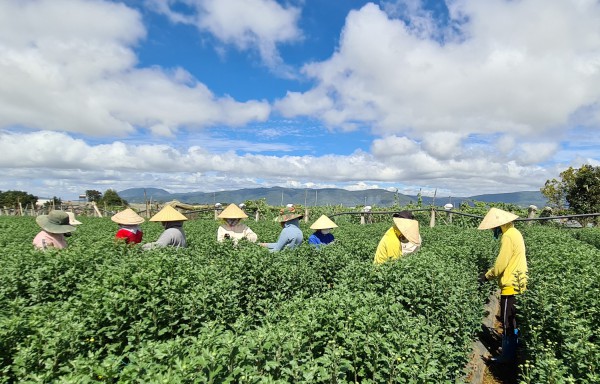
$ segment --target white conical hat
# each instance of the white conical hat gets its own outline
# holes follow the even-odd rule
[[[399,231],[411,242],[415,244],[419,244],[420,242],[419,228],[419,224],[417,220],[406,219],[402,218],[393,218],[394,224]]]
[[[315,230],[326,229],[337,228],[338,226],[330,219],[325,215],[321,215],[310,227],[310,228]]]
[[[137,214],[133,209],[129,208],[117,213],[111,217],[111,221],[124,225],[135,225],[143,223],[145,219]]]
[[[151,218],[148,220],[155,222],[161,222],[180,221],[184,221],[189,220],[185,216],[176,210],[176,209],[169,205],[166,205],[157,213]]]
[[[81,225],[82,223],[75,218],[75,214],[72,212],[67,212],[67,214],[69,217],[69,225],[73,225],[71,226],[77,225]]]
[[[479,226],[478,229],[482,230],[494,228],[513,221],[519,217],[515,214],[496,208],[491,208],[485,216]]]
[[[241,209],[239,207],[232,203],[223,210],[217,217],[223,219],[243,219],[248,217],[246,213]]]

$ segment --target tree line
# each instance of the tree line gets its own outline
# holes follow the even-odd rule
[[[0,207],[5,207],[15,209],[19,209],[19,204],[24,208],[28,206],[35,207],[39,199],[39,197],[24,191],[9,190],[7,191],[0,191]],[[103,194],[96,190],[86,190],[86,200],[89,202],[96,202],[97,204],[111,206],[127,206],[128,202],[119,196],[116,190],[109,189]],[[58,197],[54,196],[43,204],[46,207],[50,206],[59,207],[62,203],[62,199]]]

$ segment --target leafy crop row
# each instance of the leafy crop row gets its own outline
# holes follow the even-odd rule
[[[523,296],[521,304],[521,324],[525,343],[526,361],[522,367],[522,379],[527,383],[599,383],[600,377],[600,249],[590,245],[593,233],[598,234],[597,230],[586,230],[578,235],[585,234],[586,242],[579,241],[573,237],[569,231],[538,227],[525,233],[528,248],[529,266],[530,270],[529,289]]]
[[[306,244],[296,250],[273,254],[254,244],[241,242],[239,246],[216,243],[217,222],[210,220],[189,221],[185,225],[190,247],[183,249],[160,249],[149,251],[113,242],[115,224],[106,219],[88,218],[69,239],[69,249],[41,253],[33,250],[30,243],[38,229],[32,218],[0,217],[2,253],[0,275],[0,382],[189,382],[419,382],[461,382],[473,338],[479,329],[483,303],[488,293],[477,286],[476,274],[493,259],[495,244],[487,232],[446,227],[421,229],[425,244],[419,253],[376,268],[371,261],[378,241],[390,224],[382,223],[365,226],[349,224],[336,229],[336,243],[318,251]],[[261,241],[274,241],[280,229],[276,222],[249,222]],[[144,223],[145,240],[155,239],[162,229],[155,223]]]

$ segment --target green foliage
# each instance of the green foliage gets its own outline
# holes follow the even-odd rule
[[[577,213],[591,213],[600,212],[600,166],[583,165],[580,169],[576,171],[570,187],[567,191],[566,198],[571,209]]]
[[[545,227],[532,227],[524,230],[528,253],[529,273],[528,289],[519,300],[520,309],[518,323],[523,335],[526,362],[522,365],[522,381],[526,383],[561,383],[565,382],[590,383],[600,383],[600,293],[600,251],[597,247],[597,229],[571,231]],[[596,245],[590,245],[575,238],[581,236],[589,239],[596,235]]]
[[[578,214],[600,212],[600,166],[593,166],[586,164],[577,169],[570,167],[560,174],[561,180],[552,179],[547,181],[541,191],[551,204],[560,209],[564,207],[566,202],[571,210]]]
[[[53,207],[56,209],[60,209],[60,207],[62,203],[62,199],[59,198],[55,196],[53,198],[43,204],[45,208],[49,208]]]
[[[102,197],[102,193],[100,191],[94,190],[86,190],[85,194],[88,201],[91,202],[98,202],[100,201]]]
[[[123,199],[118,195],[117,191],[112,189],[108,189],[104,194],[98,203],[103,204],[111,207],[118,206],[127,206],[127,201]]]
[[[102,380],[117,382],[332,382],[453,382],[461,380],[472,340],[478,329],[486,291],[480,290],[474,281],[481,264],[487,264],[491,241],[480,232],[424,228],[423,233],[429,244],[419,253],[379,267],[372,266],[374,250],[388,223],[365,226],[348,224],[335,229],[336,243],[318,251],[306,244],[295,250],[272,254],[263,248],[243,240],[237,247],[214,240],[219,221],[207,220],[185,222],[189,248],[142,251],[139,246],[128,246],[112,241],[116,225],[106,218],[82,218],[83,223],[69,240],[68,249],[38,253],[29,245],[38,228],[31,217],[0,217],[2,232],[16,235],[1,237],[0,304],[0,382],[42,381],[87,382]],[[273,221],[247,222],[264,242],[274,240],[281,229]],[[146,242],[158,237],[162,229],[157,223],[143,223]],[[312,233],[307,224],[301,223],[305,235]]]
[[[19,191],[9,190],[10,191],[0,192],[0,207],[4,207],[4,206],[16,209],[20,208],[19,207],[19,202],[24,208],[28,205],[35,206],[38,199],[38,197],[23,191]]]
[[[478,286],[476,276],[493,262],[499,247],[489,232],[455,226],[420,227],[424,243],[420,252],[380,266],[373,266],[373,254],[380,238],[390,225],[390,221],[364,225],[345,223],[335,230],[336,242],[319,250],[305,244],[295,250],[272,253],[248,241],[216,243],[217,220],[192,220],[183,224],[190,244],[185,250],[168,248],[142,251],[140,245],[128,246],[112,240],[118,226],[107,218],[81,217],[82,223],[69,239],[68,249],[39,252],[32,249],[31,240],[39,229],[33,217],[0,217],[0,372],[0,382],[241,382],[320,383],[343,382],[380,383],[462,383],[472,341],[480,330],[483,304],[493,285]],[[579,382],[597,382],[599,312],[599,250],[558,229],[536,226],[523,230],[530,257],[530,286],[521,303],[520,321],[529,366],[522,368],[524,382],[560,382],[561,376]],[[281,229],[277,222],[246,220],[262,241],[274,241]],[[159,223],[142,223],[145,241],[153,241],[163,231]],[[307,223],[300,223],[306,238],[312,231]]]

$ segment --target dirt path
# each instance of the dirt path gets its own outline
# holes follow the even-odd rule
[[[510,364],[489,364],[485,361],[493,355],[498,355],[498,349],[501,345],[501,336],[502,328],[496,316],[499,315],[499,307],[498,293],[494,293],[490,297],[488,302],[485,307],[487,315],[483,320],[479,336],[477,340],[473,343],[473,350],[469,364],[467,366],[470,372],[467,381],[471,384],[518,384],[518,362]]]

